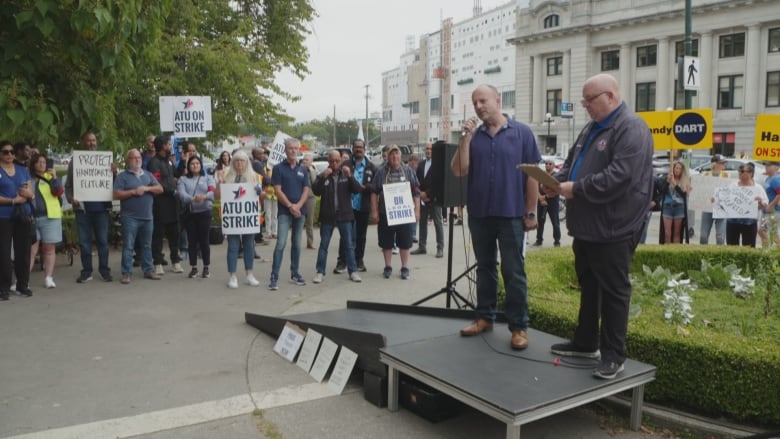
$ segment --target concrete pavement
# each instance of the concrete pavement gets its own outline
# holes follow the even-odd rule
[[[161,281],[144,280],[137,273],[131,284],[105,283],[97,279],[85,284],[75,284],[80,262],[69,268],[61,255],[54,273],[58,288],[45,291],[41,272],[36,268],[31,278],[32,298],[13,297],[0,305],[0,320],[4,329],[0,342],[0,437],[31,438],[141,437],[145,438],[214,437],[246,438],[441,437],[504,437],[505,425],[472,410],[456,418],[435,425],[405,410],[393,413],[364,401],[359,383],[350,383],[344,393],[336,397],[294,365],[288,363],[272,352],[274,340],[244,323],[244,311],[274,315],[296,314],[344,307],[347,299],[408,304],[445,286],[447,258],[437,259],[431,254],[411,257],[412,279],[405,282],[398,277],[400,260],[394,255],[394,278],[381,278],[382,261],[374,226],[370,227],[363,284],[349,282],[346,275],[334,275],[330,264],[324,284],[311,284],[317,251],[302,250],[301,268],[308,284],[300,288],[288,282],[289,245],[278,291],[266,290],[271,263],[256,263],[255,272],[262,285],[258,289],[242,284],[238,290],[228,290],[225,258],[226,244],[212,247],[212,278],[187,280],[186,275],[167,272]],[[602,428],[600,416],[583,407],[523,426],[523,437],[639,438],[646,434]],[[454,270],[456,275],[472,262],[467,228],[456,226],[454,237]],[[472,289],[465,280],[456,285],[460,293],[473,298]],[[110,263],[118,279],[119,251],[112,251]],[[256,247],[263,256],[270,260],[272,245]],[[443,295],[426,304],[444,307]],[[552,245],[551,228],[547,226],[545,244]],[[337,239],[331,243],[331,260],[335,260]],[[564,236],[563,245],[569,245],[570,237]]]

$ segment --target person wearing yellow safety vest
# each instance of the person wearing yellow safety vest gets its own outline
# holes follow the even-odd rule
[[[33,155],[30,161],[30,174],[32,178],[35,196],[31,203],[33,212],[36,219],[35,225],[38,239],[36,243],[32,244],[30,264],[31,271],[39,245],[43,261],[43,269],[45,276],[45,288],[56,288],[53,275],[56,256],[55,251],[55,245],[62,241],[62,213],[60,197],[65,191],[61,181],[57,177],[55,169],[47,169],[47,158],[45,154],[39,153]]]

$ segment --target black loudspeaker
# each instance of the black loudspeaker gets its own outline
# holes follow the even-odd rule
[[[456,177],[453,173],[450,164],[459,145],[445,143],[443,140],[432,144],[432,149],[431,166],[429,170],[430,188],[429,192],[434,200],[434,204],[445,207],[452,207],[465,206],[467,202],[467,177]]]

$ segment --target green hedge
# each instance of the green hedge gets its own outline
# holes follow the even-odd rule
[[[659,317],[661,313],[647,310],[630,319],[627,343],[630,358],[657,366],[656,381],[646,387],[646,400],[706,415],[770,425],[780,425],[780,345],[777,341],[720,332],[700,324],[689,325],[683,332],[675,325],[667,324]],[[571,250],[566,248],[531,251],[526,259],[529,288],[529,304],[532,328],[567,338],[571,336],[576,325],[579,302]],[[725,265],[733,262],[755,278],[754,271],[763,258],[777,258],[777,252],[769,253],[753,249],[719,246],[642,246],[635,255],[632,272],[641,272],[643,264],[653,268],[659,265],[676,273],[699,269],[702,259]],[[777,320],[780,298],[775,294],[770,303],[775,313],[768,318]],[[764,301],[763,293],[757,293],[751,300]],[[757,313],[755,319],[764,319],[763,314]]]

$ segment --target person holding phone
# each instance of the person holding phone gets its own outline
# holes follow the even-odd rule
[[[35,195],[32,205],[33,215],[36,219],[35,226],[38,240],[31,245],[30,270],[31,272],[40,246],[41,256],[42,254],[45,288],[56,288],[53,276],[56,256],[55,249],[56,244],[62,241],[62,213],[60,197],[64,192],[62,182],[58,179],[51,160],[41,153],[32,155],[29,168]]]
[[[33,295],[28,285],[29,279],[30,237],[32,224],[30,220],[31,209],[28,202],[34,198],[34,194],[31,189],[30,176],[27,168],[14,162],[14,145],[8,141],[0,141],[0,300],[8,300],[12,278],[11,268],[13,265],[16,278],[16,294],[28,297]],[[15,263],[11,264],[11,254],[12,242]]]

